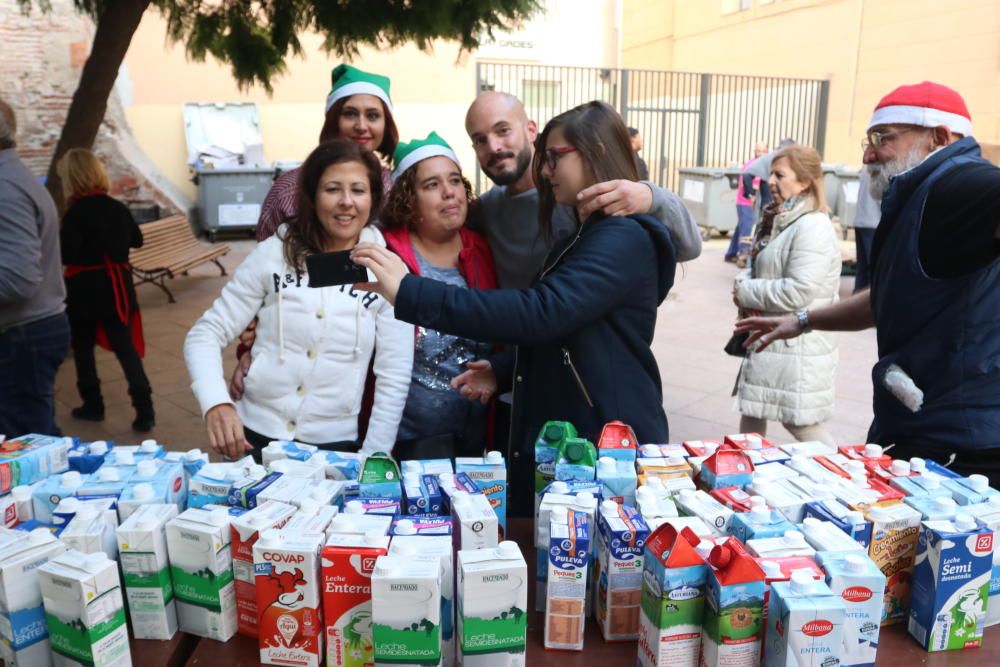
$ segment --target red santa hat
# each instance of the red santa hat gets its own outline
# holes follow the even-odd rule
[[[926,81],[918,84],[900,86],[881,99],[874,111],[867,129],[878,125],[895,124],[903,124],[927,127],[946,126],[954,133],[968,136],[972,134],[971,116],[964,101],[957,91],[937,83]]]

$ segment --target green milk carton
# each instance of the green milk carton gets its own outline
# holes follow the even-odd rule
[[[504,541],[494,548],[458,551],[458,640],[459,662],[464,667],[524,667],[526,663],[527,602],[527,565],[516,542]]]
[[[535,491],[536,495],[541,493],[549,483],[553,481],[555,476],[555,466],[558,455],[564,441],[571,438],[577,438],[577,429],[570,422],[549,421],[544,424],[535,443]]]
[[[442,656],[441,631],[441,588],[440,563],[438,559],[418,559],[399,556],[378,556],[372,578],[372,627],[375,667],[414,665],[433,667],[440,665]]]

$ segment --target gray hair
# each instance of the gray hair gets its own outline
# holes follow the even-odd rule
[[[16,144],[15,138],[17,126],[16,125],[16,118],[12,107],[0,97],[0,150],[4,149],[13,148]]]

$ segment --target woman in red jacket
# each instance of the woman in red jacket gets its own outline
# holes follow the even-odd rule
[[[381,216],[387,247],[401,257],[411,273],[454,285],[479,289],[496,289],[497,283],[493,259],[485,238],[464,227],[472,197],[470,183],[463,176],[455,154],[445,141],[433,132],[425,139],[400,144],[395,153],[394,185]],[[488,404],[497,386],[488,358],[493,352],[493,345],[420,327],[417,331],[413,375],[394,453],[399,459],[482,455],[487,443]]]

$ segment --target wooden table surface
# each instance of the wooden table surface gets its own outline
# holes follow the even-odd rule
[[[983,648],[958,651],[927,653],[908,635],[903,624],[882,629],[877,662],[878,667],[915,667],[920,664],[929,667],[986,667],[1000,664],[1000,625],[987,629]],[[635,665],[637,651],[636,643],[607,643],[603,641],[595,623],[589,617],[586,625],[585,648],[582,652],[546,651],[543,647],[543,615],[532,611],[529,616],[527,666],[554,665],[561,667],[618,667]],[[259,664],[257,641],[238,635],[226,643],[205,639],[200,640],[185,664],[207,667],[222,667],[226,665],[246,666]],[[530,521],[526,519],[515,519],[508,522],[508,535],[520,545],[527,558],[529,581],[534,581],[534,552]],[[166,663],[146,663],[141,653],[133,654],[137,665]],[[534,589],[529,586],[529,609],[534,610]]]

